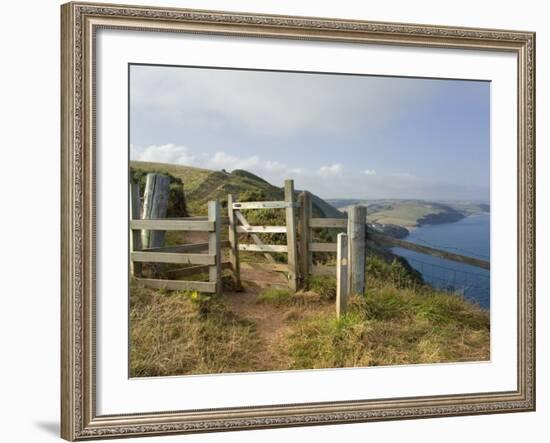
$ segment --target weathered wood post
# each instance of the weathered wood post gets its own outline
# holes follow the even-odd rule
[[[296,230],[296,204],[294,192],[294,181],[289,179],[285,180],[284,193],[287,206],[285,210],[286,218],[288,257],[288,269],[289,287],[292,291],[296,291],[298,286],[297,283],[298,268],[297,263],[297,253]]]
[[[154,219],[165,218],[167,212],[169,193],[169,186],[170,180],[168,176],[154,173],[147,174],[143,208],[143,219]],[[143,248],[147,248],[160,247],[164,245],[165,231],[151,230],[142,230],[142,244]]]
[[[349,293],[354,294],[363,295],[365,288],[365,275],[366,253],[366,216],[367,214],[365,206],[350,206],[348,216],[348,235],[349,243],[348,252],[349,270],[348,274],[349,284]]]
[[[340,232],[337,236],[337,252],[336,275],[337,286],[336,303],[336,313],[338,318],[347,311],[348,288],[349,283],[348,276],[349,271],[348,258],[348,235]]]
[[[306,290],[308,289],[308,282],[311,266],[311,253],[309,250],[309,245],[311,237],[311,230],[309,226],[309,222],[312,212],[312,206],[310,193],[306,191],[300,193],[299,198],[299,202],[300,206],[299,211],[299,220],[300,240],[299,244],[300,284],[300,288]]]
[[[235,211],[233,207],[234,197],[232,194],[228,194],[227,201],[229,224],[229,235],[228,237],[230,245],[230,261],[232,268],[234,281],[237,288],[241,288],[240,273],[239,251],[238,244],[237,222],[235,214]]]
[[[140,186],[136,183],[130,183],[130,220],[139,220],[141,217],[140,211],[141,207],[140,194]],[[130,234],[130,251],[133,252],[142,250],[141,234],[141,230],[131,230]],[[140,262],[136,262],[130,261],[130,269],[132,277],[137,277],[141,276],[142,266]]]
[[[220,295],[222,290],[221,271],[221,263],[222,259],[221,254],[221,229],[220,206],[219,201],[208,201],[208,222],[214,222],[214,230],[208,232],[208,253],[215,256],[215,264],[209,267],[209,282],[216,282],[216,293]]]

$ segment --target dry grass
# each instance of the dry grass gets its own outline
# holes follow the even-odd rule
[[[189,293],[132,288],[131,307],[131,376],[144,376],[242,372],[264,370],[307,369],[473,361],[484,361],[490,358],[490,328],[488,312],[458,296],[439,292],[429,286],[403,280],[398,264],[377,264],[371,271],[365,296],[351,298],[349,312],[339,319],[335,318],[333,293],[335,281],[333,277],[312,277],[309,291],[294,294],[285,289],[266,288],[258,294],[246,293],[252,302],[233,313],[229,309],[228,296],[215,297]],[[241,295],[232,292],[233,302]]]
[[[222,299],[197,294],[172,291],[160,291],[138,288],[132,288],[130,319],[131,329],[131,376],[136,377],[233,372],[246,371],[255,364],[256,355],[255,350],[260,344],[255,331],[255,326],[252,322],[240,319],[227,310]]]
[[[364,297],[353,297],[348,314],[337,319],[331,314],[324,313],[305,320],[298,319],[294,322],[293,329],[284,345],[284,351],[290,355],[291,369],[324,368],[474,361],[489,360],[489,316],[486,311],[457,296],[439,293],[426,287],[421,292],[419,288],[403,289],[375,280],[371,284]]]

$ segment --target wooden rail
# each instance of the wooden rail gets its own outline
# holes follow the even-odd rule
[[[241,251],[258,252],[267,252],[288,253],[288,245],[269,245],[243,244],[239,244],[237,248]]]
[[[309,244],[309,247],[310,251],[315,252],[336,252],[337,248],[336,243],[318,243],[314,242]]]
[[[136,251],[138,252],[132,252],[130,257],[132,261],[137,262],[162,263],[185,264],[193,264],[214,265],[216,262],[216,255],[203,254],[162,252]]]
[[[169,270],[165,270],[164,272],[174,279],[204,273],[209,271],[209,265],[194,265],[196,266],[191,266],[180,268],[173,269]],[[232,265],[230,262],[222,262],[222,269],[231,269]]]
[[[195,231],[203,231],[212,232],[215,228],[215,223],[211,221],[180,219],[142,219],[138,220],[130,220],[130,229],[147,230],[154,230]]]
[[[151,248],[143,249],[144,252],[176,252],[183,253],[202,252],[208,250],[208,243],[188,243],[190,244],[185,244],[169,246],[165,246],[156,248]],[[229,240],[221,240],[221,248],[229,247]]]
[[[298,207],[297,203],[293,202],[281,201],[265,201],[261,202],[233,202],[233,209],[285,209],[291,207]]]
[[[310,228],[342,228],[346,229],[348,221],[347,218],[310,218],[309,224]]]
[[[367,235],[367,240],[374,240],[394,246],[399,247],[421,253],[452,261],[479,267],[490,271],[490,262],[483,260],[441,250],[426,246],[419,245],[414,243],[388,236],[381,234],[373,233],[369,232]]]
[[[217,284],[212,282],[189,281],[171,280],[157,279],[135,278],[134,281],[138,287],[146,287],[156,289],[179,290],[197,291],[211,293],[216,292],[216,288]]]
[[[237,226],[237,233],[286,233],[287,231],[286,226],[247,226],[249,227],[241,226]]]

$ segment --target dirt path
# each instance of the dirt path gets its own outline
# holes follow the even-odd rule
[[[257,303],[258,296],[265,287],[287,287],[287,280],[283,274],[258,268],[246,263],[241,263],[241,277],[245,291],[241,292],[231,292],[225,293],[229,309],[240,317],[254,322],[259,336],[264,344],[258,355],[259,366],[256,370],[273,370],[287,368],[282,360],[282,355],[278,350],[280,342],[288,331],[289,327],[284,320],[287,310],[267,303]]]

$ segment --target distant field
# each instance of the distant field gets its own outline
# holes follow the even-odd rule
[[[391,224],[407,227],[414,227],[422,224],[452,222],[473,214],[489,211],[489,205],[481,203],[468,201],[438,202],[419,200],[406,200],[396,199],[363,201],[355,199],[353,200],[339,199],[341,200],[328,200],[328,202],[343,210],[348,206],[354,204],[367,204],[367,220],[371,223]]]
[[[374,222],[384,224],[388,224],[401,225],[407,227],[411,227],[416,226],[419,219],[431,214],[439,214],[443,212],[443,209],[435,207],[428,203],[424,204],[417,202],[413,202],[409,203],[402,203],[385,207],[377,212],[368,211],[370,209],[374,209],[369,206],[367,210],[369,222]]]

